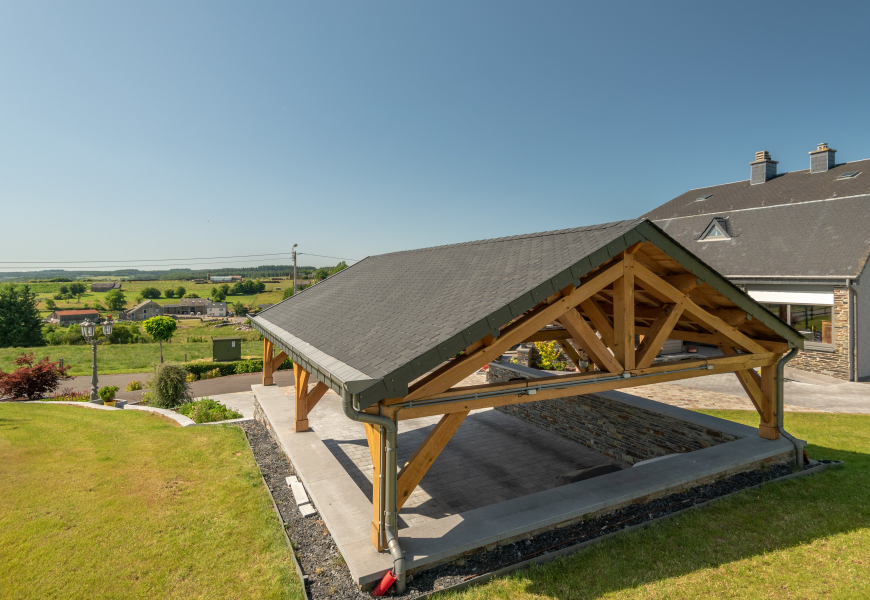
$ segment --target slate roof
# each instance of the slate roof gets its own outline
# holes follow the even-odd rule
[[[59,317],[62,316],[74,316],[91,315],[98,314],[98,311],[91,309],[78,309],[76,310],[70,310],[56,311],[52,314]]]
[[[637,219],[606,224],[464,243],[371,256],[264,311],[251,320],[254,327],[318,379],[340,393],[344,385],[359,396],[363,409],[383,398],[407,395],[407,385],[489,333],[497,335],[501,327],[569,284],[580,285],[580,278],[638,241],[650,241],[710,285],[787,340],[802,345],[801,337],[731,284],[697,260],[647,220]]]
[[[870,159],[838,165],[826,172],[811,174],[809,170],[786,173],[764,183],[753,186],[744,181],[691,190],[651,211],[645,215],[692,252],[722,274],[735,279],[769,277],[841,279],[860,276],[870,254]],[[731,240],[698,242],[698,238],[715,217],[726,222]],[[839,175],[858,170],[859,176],[838,181]]]
[[[148,299],[136,305],[131,308],[126,310],[125,312],[130,313],[131,313],[149,304],[154,304],[160,306],[160,305],[152,300]]]
[[[90,288],[92,292],[103,292],[108,291],[114,289],[120,289],[122,284],[115,282],[98,282],[91,284]]]

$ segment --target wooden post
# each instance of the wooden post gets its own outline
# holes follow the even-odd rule
[[[383,511],[384,507],[382,495],[383,485],[383,477],[382,468],[385,451],[385,439],[382,428],[369,424],[365,424],[365,429],[373,466],[372,490],[372,521],[370,531],[370,538],[373,545],[379,552],[385,550],[384,536],[381,527],[383,520]]]
[[[264,338],[263,365],[263,377],[262,381],[264,386],[273,385],[273,371],[272,364],[273,344],[268,339]]]
[[[614,344],[613,349],[616,359],[625,370],[633,370],[635,366],[635,346],[634,342],[635,330],[634,273],[634,255],[625,252],[623,262],[623,276],[613,283],[614,312]]]
[[[777,439],[781,436],[777,426],[777,403],[775,377],[776,366],[761,366],[760,388],[767,400],[765,408],[763,412],[759,429],[760,436],[769,439]]]
[[[296,363],[294,363],[295,395],[295,409],[294,428],[296,432],[308,431],[308,408],[307,404],[309,373]]]

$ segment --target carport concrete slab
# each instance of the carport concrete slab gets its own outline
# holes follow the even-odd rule
[[[700,481],[743,469],[766,459],[785,456],[793,452],[793,445],[785,439],[772,441],[759,438],[756,429],[617,392],[607,392],[618,396],[613,398],[651,410],[655,410],[735,435],[738,440],[561,487],[541,490],[440,518],[423,520],[402,529],[399,534],[408,569],[417,570],[444,562],[463,553],[493,544],[504,543],[582,518],[587,514],[610,510],[655,496],[675,492]],[[368,491],[364,491],[348,470],[357,470],[354,461],[345,457],[344,466],[318,434],[318,418],[323,435],[329,429],[323,421],[332,411],[324,407],[341,400],[333,394],[324,397],[311,417],[312,431],[301,433],[293,432],[293,400],[276,387],[252,386],[257,402],[255,408],[288,456],[341,552],[355,580],[361,585],[372,584],[393,566],[389,553],[378,553],[370,543],[371,503]],[[354,451],[359,444],[347,438]],[[367,446],[358,449],[368,454]],[[498,482],[489,485],[497,489]]]

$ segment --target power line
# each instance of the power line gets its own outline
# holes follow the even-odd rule
[[[146,262],[150,264],[163,262],[186,261],[194,261],[216,259],[250,258],[255,257],[278,256],[283,256],[292,255],[291,251],[282,253],[243,255],[216,257],[182,258],[160,259],[138,259],[132,260],[102,261],[0,261],[0,264],[12,264],[16,265],[20,264],[24,265],[31,264],[48,264],[52,265],[61,264],[97,264],[106,262],[123,263],[142,263]]]
[[[340,260],[348,260],[356,262],[358,262],[360,259],[345,258],[321,255],[299,252],[298,255],[307,255],[326,258],[330,258]]]

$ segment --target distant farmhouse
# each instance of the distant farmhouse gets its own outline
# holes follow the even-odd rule
[[[218,283],[231,283],[243,280],[243,277],[239,275],[232,275],[230,276],[210,276],[209,278],[211,282]]]
[[[227,316],[227,302],[214,302],[208,298],[182,298],[178,304],[163,304],[164,314],[169,315],[200,316],[223,317]]]
[[[79,324],[86,320],[94,322],[98,319],[99,313],[93,309],[82,309],[78,310],[62,310],[53,312],[48,318],[49,322],[62,326],[67,326],[75,324]]]
[[[749,180],[691,190],[644,215],[713,268],[723,274],[771,311],[806,337],[805,348],[789,366],[853,381],[870,376],[870,275],[866,275],[870,243],[870,160],[836,164],[835,150],[822,143],[810,155],[810,169],[778,175],[777,164],[766,151],[757,153]]]
[[[157,316],[164,316],[164,310],[162,306],[150,300],[146,300],[119,315],[120,320],[141,321]]]
[[[109,291],[113,289],[121,289],[121,283],[117,282],[99,282],[95,283],[92,283],[90,289],[91,292],[105,292]]]

